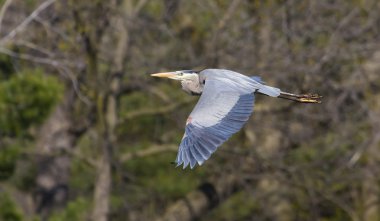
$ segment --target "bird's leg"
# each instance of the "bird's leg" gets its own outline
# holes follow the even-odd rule
[[[301,95],[284,92],[281,92],[279,96],[279,98],[281,98],[296,101],[302,103],[321,103],[321,99],[323,97],[317,94],[303,94]]]

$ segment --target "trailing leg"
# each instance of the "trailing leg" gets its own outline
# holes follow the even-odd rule
[[[284,92],[281,91],[279,96],[278,96],[279,98],[291,100],[302,103],[321,103],[321,99],[323,97],[317,94],[301,94],[301,95]]]

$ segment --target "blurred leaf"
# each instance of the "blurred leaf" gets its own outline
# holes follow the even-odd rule
[[[5,180],[12,176],[15,170],[16,166],[16,161],[18,157],[19,153],[19,149],[14,147],[3,147],[1,148],[0,149],[0,181],[3,180]]]
[[[49,221],[69,221],[67,220],[73,221],[77,221],[88,220],[88,213],[91,203],[87,200],[83,198],[80,197],[75,200],[68,203],[67,207],[62,211],[54,214],[49,218]]]
[[[0,221],[19,221],[24,220],[22,215],[21,213],[9,196],[6,192],[1,192],[1,189],[0,191]]]
[[[60,99],[63,89],[63,85],[54,77],[44,75],[41,70],[35,69],[37,70],[27,71],[14,75],[6,81],[0,82],[0,129],[1,127],[0,135],[17,136],[25,134],[25,130],[29,128],[32,125],[41,123],[47,116],[50,112],[52,108]]]

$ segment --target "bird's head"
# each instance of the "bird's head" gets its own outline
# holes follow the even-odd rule
[[[154,77],[167,78],[182,81],[186,80],[190,80],[197,79],[198,77],[198,73],[197,71],[189,70],[182,70],[178,71],[168,72],[164,72],[152,74],[150,75]]]
[[[191,95],[201,95],[201,94],[203,90],[203,83],[200,82],[199,75],[197,71],[189,70],[180,70],[182,71],[166,72],[151,74],[151,76],[156,77],[167,78],[176,80],[181,81],[182,89],[186,92]]]

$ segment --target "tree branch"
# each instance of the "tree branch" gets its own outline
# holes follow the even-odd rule
[[[160,153],[170,151],[177,151],[179,146],[171,144],[169,145],[155,145],[147,149],[144,149],[139,151],[127,153],[121,156],[120,158],[120,162],[125,162],[132,159],[136,157],[144,157]]]
[[[43,3],[35,10],[20,24],[8,34],[0,40],[0,44],[4,44],[5,43],[16,36],[16,34],[24,30],[39,14],[49,6],[55,2],[57,0],[48,0]]]
[[[3,5],[0,11],[0,34],[1,32],[2,26],[2,22],[6,11],[12,2],[14,0],[6,0],[6,1]]]
[[[6,54],[6,55],[17,58],[33,62],[37,63],[50,65],[54,67],[60,66],[64,66],[64,65],[68,66],[72,66],[75,64],[64,61],[60,61],[48,58],[33,56],[29,54],[19,53],[17,53],[6,48],[2,47],[0,47],[0,53]]]
[[[149,115],[153,115],[164,114],[173,111],[179,107],[186,104],[190,103],[194,101],[195,100],[191,98],[175,103],[171,104],[165,107],[157,108],[156,109],[152,108],[141,109],[134,111],[128,112],[130,113],[125,114],[123,118],[119,124],[122,124],[126,122],[124,121],[138,117]]]

